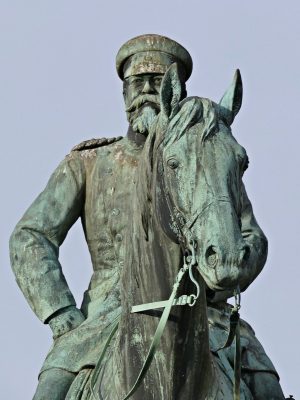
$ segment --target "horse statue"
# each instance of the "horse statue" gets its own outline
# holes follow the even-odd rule
[[[161,109],[147,138],[135,177],[135,191],[129,212],[125,262],[121,279],[121,292],[122,312],[115,324],[101,354],[100,360],[89,380],[89,389],[86,399],[116,400],[174,400],[235,399],[252,400],[253,396],[243,382],[236,383],[228,376],[220,359],[212,354],[210,347],[207,311],[207,298],[217,292],[226,290],[239,292],[239,286],[244,287],[251,273],[248,261],[250,251],[241,231],[240,215],[243,189],[242,176],[247,166],[247,154],[232,136],[230,126],[241,106],[242,84],[238,70],[231,85],[219,105],[205,98],[192,97],[182,100],[182,88],[176,64],[173,64],[165,74],[161,89]],[[238,369],[231,374],[239,375]]]

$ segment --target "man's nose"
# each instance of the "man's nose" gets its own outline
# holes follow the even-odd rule
[[[154,90],[153,84],[152,86],[149,80],[146,80],[146,81],[143,88],[142,93],[147,94],[155,93],[155,88]]]

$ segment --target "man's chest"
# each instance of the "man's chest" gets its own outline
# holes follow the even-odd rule
[[[126,227],[132,216],[129,215],[131,211],[130,203],[135,195],[135,189],[137,168],[139,159],[139,151],[121,142],[103,149],[97,154],[97,158],[91,170],[87,172],[87,177],[85,203],[83,220],[85,228],[86,236],[88,241],[95,240],[99,242],[103,241],[108,243],[112,240],[122,242]]]

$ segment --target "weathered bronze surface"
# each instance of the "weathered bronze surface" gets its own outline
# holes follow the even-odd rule
[[[117,55],[117,71],[123,82],[124,98],[129,127],[127,136],[113,139],[92,139],[77,145],[55,170],[45,189],[29,208],[14,230],[10,243],[12,266],[18,283],[32,309],[43,323],[48,323],[53,333],[54,342],[42,367],[35,399],[124,399],[134,384],[144,362],[163,309],[134,314],[130,312],[133,306],[169,299],[177,275],[192,241],[196,243],[197,271],[194,276],[201,290],[195,305],[173,306],[151,365],[139,387],[129,398],[139,400],[159,400],[233,399],[234,344],[220,351],[228,336],[231,307],[226,301],[238,286],[243,292],[262,270],[267,256],[267,241],[256,221],[242,181],[248,163],[246,152],[232,136],[230,127],[242,103],[242,81],[238,72],[219,104],[201,97],[186,98],[185,83],[192,71],[192,60],[185,48],[170,39],[156,35],[143,35],[124,44]],[[249,325],[241,319],[241,399],[284,399],[276,370]],[[63,274],[58,258],[59,248],[77,218],[81,219],[94,270],[89,287],[79,310],[76,305]],[[178,295],[196,293],[193,284],[187,273],[180,284]],[[117,323],[118,328],[105,352],[104,348]],[[94,370],[102,353],[103,361]]]

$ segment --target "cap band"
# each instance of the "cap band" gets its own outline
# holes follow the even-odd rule
[[[149,51],[145,52],[141,52],[133,55],[125,62],[123,69],[123,77],[126,78],[133,75],[137,75],[141,74],[150,73],[164,74],[170,65],[176,61],[172,56],[166,53],[161,52],[157,51]]]

